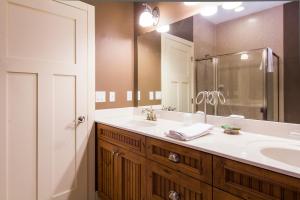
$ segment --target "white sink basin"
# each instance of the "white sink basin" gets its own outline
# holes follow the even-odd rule
[[[133,127],[146,127],[144,128],[148,127],[152,127],[156,126],[155,122],[148,121],[144,120],[131,120],[125,123],[127,124],[124,125],[128,126]]]
[[[300,150],[298,149],[293,149],[274,147],[267,147],[261,149],[260,152],[265,156],[283,163],[297,167],[299,167],[300,169],[300,158],[299,160]]]

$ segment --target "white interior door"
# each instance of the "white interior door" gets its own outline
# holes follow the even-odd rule
[[[87,12],[78,8],[79,2],[74,6],[59,1],[45,0],[0,0],[0,200],[44,200],[48,199],[59,200],[82,200],[87,199],[87,159],[85,153],[87,138],[87,123],[78,123],[78,116],[87,116]]]
[[[193,63],[194,47],[193,43],[184,39],[168,34],[162,34],[162,71],[162,105],[167,106],[176,106],[176,111],[183,112],[193,112],[194,110],[192,99],[194,95],[194,68]]]

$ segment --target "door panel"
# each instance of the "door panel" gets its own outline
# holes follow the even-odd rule
[[[21,199],[26,200],[44,199],[63,200],[81,200],[87,198],[87,159],[86,155],[87,133],[87,123],[76,123],[78,116],[87,116],[87,12],[83,9],[78,9],[69,2],[70,6],[61,2],[49,0],[0,0],[0,7],[0,151],[0,159],[5,161],[0,163],[0,200],[7,200]],[[23,150],[17,154],[15,146],[20,146]],[[23,159],[26,160],[26,164],[17,166]]]
[[[76,22],[74,19],[61,15],[57,15],[56,13],[52,13],[42,9],[33,9],[25,5],[13,3],[8,3],[8,27],[7,34],[8,38],[7,47],[7,53],[9,57],[14,57],[47,60],[68,63],[75,63],[75,28]],[[53,45],[53,41],[60,43],[59,48],[54,46]],[[27,49],[29,45],[31,49]],[[22,26],[22,31],[19,30]]]
[[[7,131],[8,144],[7,153],[7,163],[8,171],[7,175],[8,183],[8,194],[7,199],[11,200],[28,199],[36,200],[37,187],[36,180],[37,176],[36,172],[37,168],[37,106],[36,102],[37,98],[37,74],[19,73],[6,73],[7,81],[8,99],[7,108],[7,118],[8,116]],[[22,188],[22,192],[16,192],[15,188]]]
[[[53,147],[53,176],[52,174],[53,182],[53,186],[54,190],[53,195],[55,197],[63,195],[63,194],[75,189],[76,185],[76,169],[77,167],[75,157],[76,159],[76,149],[74,148],[76,145],[76,124],[74,123],[76,120],[76,80],[74,76],[67,76],[55,75],[53,79],[54,89],[53,91],[54,95],[54,136],[53,134],[54,139],[52,149]]]

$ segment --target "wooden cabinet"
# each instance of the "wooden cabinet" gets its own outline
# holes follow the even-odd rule
[[[249,165],[234,161],[220,157],[214,155],[213,162],[213,170],[214,174],[213,181],[214,186],[237,196],[244,199],[251,200],[300,200],[300,181],[299,179],[280,174],[266,170]]]
[[[173,144],[163,141],[150,138],[147,138],[146,143],[147,158],[160,163],[173,169],[210,184],[212,183],[212,155],[194,150],[188,148]]]
[[[167,200],[171,199],[176,200],[212,200],[212,186],[211,186],[200,181],[187,176],[183,174],[164,166],[152,161],[148,161],[147,164],[148,169],[147,171],[148,195],[148,199],[155,200]]]
[[[213,188],[213,200],[244,200],[240,198],[239,198],[228,193],[223,191],[216,188]]]
[[[97,168],[98,192],[101,200],[166,200],[170,199],[177,200],[300,200],[300,179],[273,172],[256,167],[198,151],[189,148],[119,129],[104,125],[97,124]]]
[[[98,140],[98,190],[100,198],[104,200],[111,200],[115,199],[122,200],[146,200],[146,187],[144,187],[146,178],[146,163],[144,158],[127,150],[125,150],[115,145],[109,143],[103,140]]]

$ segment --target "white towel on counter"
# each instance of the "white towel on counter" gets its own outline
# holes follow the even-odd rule
[[[185,141],[192,140],[205,135],[209,133],[209,129],[210,131],[213,127],[213,125],[201,123],[197,123],[192,125],[178,128],[176,129],[168,130],[170,131],[166,133],[166,137],[167,136],[174,139],[181,140]]]

